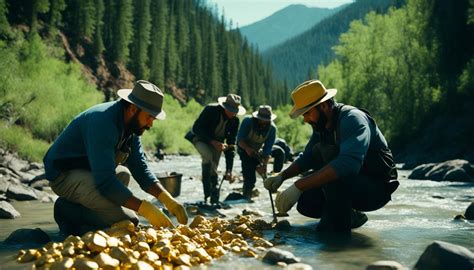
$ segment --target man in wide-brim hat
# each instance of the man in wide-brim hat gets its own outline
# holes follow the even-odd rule
[[[273,192],[279,188],[283,181],[309,170],[314,170],[310,174],[295,181],[292,185],[277,196],[276,201],[276,208],[283,213],[287,213],[298,201],[297,210],[303,215],[314,218],[321,218],[317,227],[317,231],[326,231],[347,232],[364,224],[368,218],[362,211],[371,211],[381,208],[391,199],[391,195],[398,186],[395,164],[385,138],[372,117],[366,112],[355,107],[334,102],[333,97],[337,94],[337,89],[326,89],[319,80],[311,80],[303,83],[294,90],[291,95],[294,105],[290,113],[290,117],[295,118],[303,114],[304,121],[312,126],[313,133],[303,153],[287,168],[277,175],[270,177],[264,181],[264,187]]]
[[[184,207],[171,196],[160,184],[147,165],[140,139],[144,131],[151,128],[155,119],[165,119],[165,113],[162,109],[163,101],[163,93],[158,87],[147,81],[140,80],[135,83],[133,89],[122,89],[117,92],[121,100],[96,105],[76,116],[55,141],[50,148],[44,158],[46,178],[51,182],[52,189],[59,197],[55,204],[54,215],[61,231],[66,234],[82,235],[85,231],[103,228],[123,220],[129,220],[138,224],[138,218],[134,211],[146,218],[155,227],[169,227],[173,225],[169,218],[156,206],[146,200],[142,200],[133,195],[127,186],[131,178],[135,179],[142,189],[155,197],[183,224],[187,224],[187,215]]]
[[[235,154],[234,146],[239,125],[239,118],[235,116],[245,114],[245,109],[241,104],[241,96],[232,93],[219,98],[217,103],[207,104],[193,125],[192,129],[186,134],[185,138],[191,142],[199,153],[202,159],[202,180],[204,195],[204,204],[208,205],[206,201],[210,198],[211,207],[220,207],[219,202],[219,191],[217,187],[218,177],[217,172],[220,156],[224,151],[226,162],[226,171],[224,176],[227,180],[232,178],[233,161]]]
[[[238,132],[237,137],[238,152],[241,160],[242,170],[244,182],[243,185],[243,197],[248,200],[251,200],[252,191],[256,182],[256,170],[262,175],[266,175],[267,171],[267,164],[272,151],[272,147],[275,141],[277,129],[273,121],[277,116],[273,114],[271,106],[267,105],[260,105],[257,111],[253,112],[251,116],[244,118]]]

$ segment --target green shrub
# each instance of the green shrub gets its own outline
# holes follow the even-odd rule
[[[307,143],[310,137],[312,132],[311,127],[303,122],[303,117],[299,117],[296,119],[292,119],[289,117],[289,113],[292,109],[292,105],[285,105],[277,108],[274,112],[277,116],[275,123],[278,129],[278,133],[277,136],[286,140],[287,143],[296,151],[302,151]]]
[[[32,134],[26,129],[19,126],[14,125],[10,125],[5,121],[0,121],[0,146],[18,153],[20,157],[33,161],[40,162],[50,145],[47,142],[33,138]]]

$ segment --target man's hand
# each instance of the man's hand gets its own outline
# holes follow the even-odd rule
[[[212,140],[211,143],[215,149],[221,152],[225,150],[227,146],[228,145],[215,140]]]
[[[139,214],[144,217],[154,226],[158,228],[161,227],[174,227],[174,226],[171,221],[166,214],[165,214],[156,206],[149,202],[145,200],[143,200],[140,205],[139,209],[138,210],[138,214]]]
[[[185,208],[170,195],[170,193],[165,190],[163,190],[158,197],[158,200],[163,203],[170,213],[177,217],[178,222],[182,224],[187,224],[188,220],[188,217]]]
[[[231,183],[233,182],[233,179],[232,172],[233,171],[229,170],[227,171],[226,171],[223,177],[223,178]]]
[[[283,178],[281,174],[276,174],[278,175],[271,176],[264,180],[264,187],[268,190],[272,192],[276,192],[281,185],[283,181]]]
[[[266,175],[267,171],[267,165],[266,163],[260,166],[257,166],[256,169],[257,173],[263,176],[264,175]]]
[[[294,205],[298,200],[302,192],[303,191],[299,190],[294,184],[281,193],[277,195],[275,202],[277,209],[280,213],[287,213]]]

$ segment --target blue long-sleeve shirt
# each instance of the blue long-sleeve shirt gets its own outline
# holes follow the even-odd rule
[[[265,141],[262,148],[262,151],[265,156],[267,156],[271,155],[272,147],[275,141],[276,137],[276,127],[272,121],[268,131],[268,136]],[[247,138],[252,128],[253,122],[253,118],[250,116],[244,118],[240,126],[239,130],[237,134],[237,142],[240,142],[240,140]]]
[[[132,196],[132,192],[116,177],[115,170],[116,166],[115,161],[116,148],[124,132],[123,105],[118,101],[96,105],[76,116],[68,126],[62,132],[50,148],[44,158],[45,171],[46,177],[49,181],[53,181],[59,176],[63,169],[58,164],[63,164],[69,161],[77,162],[79,164],[67,164],[73,168],[86,166],[92,173],[98,191],[105,197],[118,205],[122,205],[126,200]],[[158,181],[147,165],[139,137],[132,134],[130,145],[131,151],[126,163],[134,178],[143,190],[147,190],[151,184]]]
[[[344,105],[338,116],[339,124],[339,154],[329,164],[336,172],[339,177],[344,177],[357,175],[361,168],[369,146],[375,149],[387,148],[387,142],[383,135],[375,123],[362,111],[352,106]],[[303,171],[311,169],[313,164],[312,155],[312,149],[315,144],[321,141],[319,132],[314,131],[303,153],[301,153],[295,161]]]

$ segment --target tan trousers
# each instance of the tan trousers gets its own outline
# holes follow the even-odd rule
[[[58,178],[51,183],[51,188],[58,196],[70,201],[80,204],[96,212],[103,222],[110,225],[122,220],[129,219],[139,220],[134,211],[115,204],[100,194],[96,187],[92,173],[89,170],[75,169],[61,174]],[[126,167],[119,165],[116,169],[116,177],[127,187],[132,177],[130,171]]]
[[[221,154],[221,152],[217,150],[210,144],[205,143],[200,141],[195,141],[194,144],[195,147],[199,153],[202,159],[202,164],[212,164],[211,166],[212,170],[211,174],[213,175],[217,175],[217,170]]]

